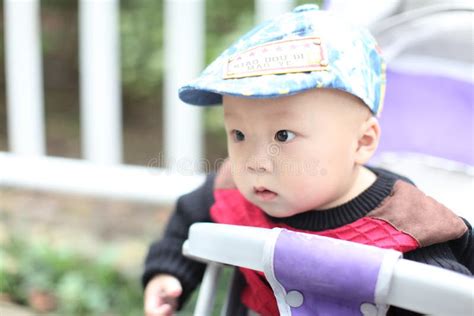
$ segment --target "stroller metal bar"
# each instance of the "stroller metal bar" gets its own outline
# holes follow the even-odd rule
[[[223,306],[221,310],[220,316],[226,316],[230,315],[237,316],[248,316],[248,312],[247,309],[240,300],[240,295],[242,291],[245,286],[245,281],[242,275],[239,273],[238,268],[233,268],[231,280],[225,300]]]
[[[194,313],[194,315],[198,316],[203,315],[212,315],[212,311],[214,306],[217,284],[220,274],[222,270],[222,265],[217,263],[211,262],[207,266],[201,286],[199,294]]]
[[[388,298],[389,304],[432,315],[473,315],[474,309],[474,279],[468,277],[448,270],[402,259],[397,262],[392,277]]]

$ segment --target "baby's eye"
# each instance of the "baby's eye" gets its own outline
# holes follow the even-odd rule
[[[293,132],[286,130],[279,130],[275,135],[275,140],[281,142],[286,142],[291,140],[296,136]]]
[[[234,140],[240,142],[238,141],[243,141],[245,139],[245,135],[240,131],[238,130],[234,130],[231,132],[234,139]]]

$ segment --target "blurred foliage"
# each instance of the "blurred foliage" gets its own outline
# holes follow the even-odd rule
[[[143,303],[142,288],[137,277],[126,275],[120,272],[114,264],[115,258],[106,249],[93,259],[87,258],[75,252],[70,248],[54,246],[44,240],[33,240],[20,237],[10,237],[0,242],[0,299],[27,306],[38,312],[53,315],[141,315]],[[225,268],[218,283],[214,315],[218,315],[223,305],[231,276],[232,268]],[[193,295],[182,311],[178,315],[191,315],[196,303],[198,291],[194,291]]]
[[[156,90],[161,88],[164,68],[163,63],[163,1],[139,0],[129,0],[121,2],[120,24],[122,79],[122,83],[124,90],[130,93],[144,96],[149,95],[153,95]]]
[[[7,298],[15,303],[27,305],[39,312],[53,313],[57,315],[138,315],[142,313],[142,289],[136,277],[127,276],[117,271],[106,252],[92,260],[76,254],[70,249],[53,247],[45,242],[28,240],[16,237],[10,239],[0,246],[0,293],[4,299]]]
[[[126,0],[121,2],[121,10],[120,21],[121,31],[122,71],[123,85],[139,93],[148,94],[162,85],[164,68],[163,61],[164,35],[163,29],[164,23],[163,12],[164,8],[163,1],[139,0]],[[206,64],[211,61],[242,32],[251,27],[253,23],[253,0],[230,0],[226,1],[216,0],[207,0],[206,5]],[[186,33],[181,35],[185,37]]]

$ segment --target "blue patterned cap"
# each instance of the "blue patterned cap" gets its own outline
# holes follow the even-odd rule
[[[228,95],[253,98],[270,98],[299,93],[314,88],[333,88],[342,90],[361,98],[375,115],[380,114],[385,87],[385,66],[376,42],[367,29],[350,24],[326,11],[320,11],[316,5],[304,5],[296,8],[291,12],[260,24],[242,37],[225,51],[202,72],[200,76],[179,90],[179,96],[182,101],[195,105],[213,105],[222,103],[222,95]]]

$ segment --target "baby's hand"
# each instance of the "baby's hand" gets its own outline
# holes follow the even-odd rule
[[[178,279],[171,275],[165,274],[159,274],[149,281],[146,287],[144,295],[144,308],[146,316],[171,316],[176,309],[178,297],[182,294],[182,287]]]

